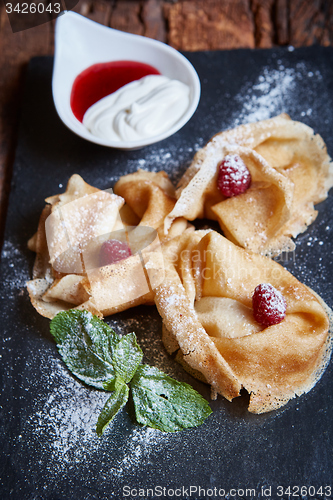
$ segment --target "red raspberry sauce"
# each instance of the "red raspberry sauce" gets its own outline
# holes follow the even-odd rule
[[[104,97],[114,92],[123,86],[135,80],[137,80],[151,74],[159,75],[161,73],[155,68],[147,64],[135,61],[122,60],[96,64],[89,67],[79,74],[74,81],[72,88],[70,99],[70,105],[74,115],[78,120],[82,122],[85,113],[89,107]]]

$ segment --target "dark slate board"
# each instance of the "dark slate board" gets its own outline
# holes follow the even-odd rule
[[[62,191],[70,175],[78,172],[88,182],[102,189],[111,187],[119,176],[143,168],[156,170],[165,169],[175,182],[191,161],[194,152],[218,131],[251,120],[266,118],[285,112],[311,126],[324,137],[331,155],[333,151],[333,49],[316,47],[303,49],[245,50],[186,54],[199,73],[202,84],[202,96],[199,108],[189,123],[173,137],[140,151],[122,152],[91,144],[74,135],[61,123],[54,109],[51,92],[52,58],[33,59],[28,70],[1,268],[1,372],[2,376],[1,417],[1,498],[39,500],[103,500],[115,498],[223,498],[223,489],[229,498],[264,498],[262,487],[270,498],[288,498],[288,492],[277,487],[295,487],[290,493],[303,494],[303,498],[331,498],[332,474],[333,376],[331,364],[320,381],[310,393],[294,400],[281,410],[263,415],[251,415],[246,410],[246,395],[231,404],[220,397],[211,403],[214,413],[200,428],[169,435],[137,426],[123,410],[101,439],[96,436],[94,430],[96,416],[108,395],[89,389],[71,377],[61,362],[49,333],[49,321],[39,316],[30,305],[24,285],[31,275],[33,256],[26,248],[26,242],[35,230],[45,197]],[[298,238],[296,252],[282,261],[297,277],[321,294],[325,301],[332,306],[332,232],[333,200],[331,196],[319,206],[319,216],[307,232]],[[120,332],[136,331],[147,362],[160,367],[176,378],[190,382],[208,399],[208,388],[191,378],[163,351],[160,339],[160,318],[153,307],[142,307],[107,319]],[[297,490],[301,485],[310,489]]]

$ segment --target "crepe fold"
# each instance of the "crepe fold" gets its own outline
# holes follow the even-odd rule
[[[333,184],[333,166],[322,138],[306,125],[292,120],[288,115],[284,114],[271,119],[245,125],[216,134],[206,146],[197,152],[190,166],[182,178],[176,193],[178,200],[175,206],[165,220],[165,232],[176,217],[184,217],[191,221],[197,218],[206,218],[218,221],[226,237],[235,243],[254,252],[273,256],[285,251],[293,250],[295,246],[292,238],[304,231],[313,222],[317,215],[314,205],[325,199],[329,190]],[[236,154],[241,157],[251,174],[252,180],[251,186],[242,194],[229,198],[222,195],[217,186],[218,171],[219,165],[226,156]]]
[[[164,221],[167,216],[174,208],[176,201],[176,193],[173,185],[164,171],[156,172],[150,172],[140,169],[137,172],[123,176],[118,180],[114,187],[114,193],[125,199],[125,204],[121,211],[121,217],[124,223],[128,225],[137,225],[155,228],[161,241],[173,238],[173,237],[192,227],[185,218],[181,217],[174,219],[167,236],[164,232]]]
[[[65,193],[47,198],[45,207],[41,215],[37,232],[30,240],[28,245],[36,254],[32,280],[27,283],[28,292],[32,303],[41,315],[52,318],[60,311],[75,308],[86,309],[101,317],[141,304],[153,304],[152,288],[163,279],[163,261],[160,249],[161,241],[182,233],[189,225],[185,219],[179,219],[172,225],[170,233],[166,238],[163,231],[163,220],[175,204],[174,189],[165,172],[153,173],[142,171],[123,177],[116,187],[118,194],[108,191],[103,191],[89,185],[77,173],[70,178]],[[132,256],[109,265],[100,266],[99,257],[102,244],[111,238],[127,244],[131,250]]]
[[[279,264],[266,257],[245,251],[214,231],[197,231],[177,237],[168,243],[164,249],[166,278],[154,291],[156,304],[164,324],[163,341],[169,353],[178,351],[177,358],[194,375],[208,382],[213,390],[230,400],[240,395],[240,389],[245,388],[250,395],[249,412],[262,413],[279,408],[296,396],[309,391],[321,376],[329,360],[331,348],[331,339],[329,329],[329,309],[309,288],[302,284]],[[286,318],[280,323],[266,328],[259,325],[253,318],[252,295],[255,288],[259,283],[270,283],[283,294],[287,304]]]

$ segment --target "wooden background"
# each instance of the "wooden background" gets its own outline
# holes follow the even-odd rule
[[[267,48],[278,45],[308,46],[314,44],[333,45],[333,0],[80,0],[73,10],[93,20],[116,29],[149,37],[162,41],[181,51],[217,50],[243,48]],[[1,243],[13,162],[23,83],[23,77],[28,61],[34,56],[54,54],[54,21],[13,34],[3,3],[0,3],[0,222],[1,226],[0,239]]]

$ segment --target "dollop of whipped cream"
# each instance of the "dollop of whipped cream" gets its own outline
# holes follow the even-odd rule
[[[110,141],[134,141],[159,135],[170,129],[183,115],[189,107],[190,99],[190,87],[177,80],[173,80],[161,75],[149,75],[138,80],[131,82],[92,105],[86,112],[83,119],[83,125],[94,135]]]

